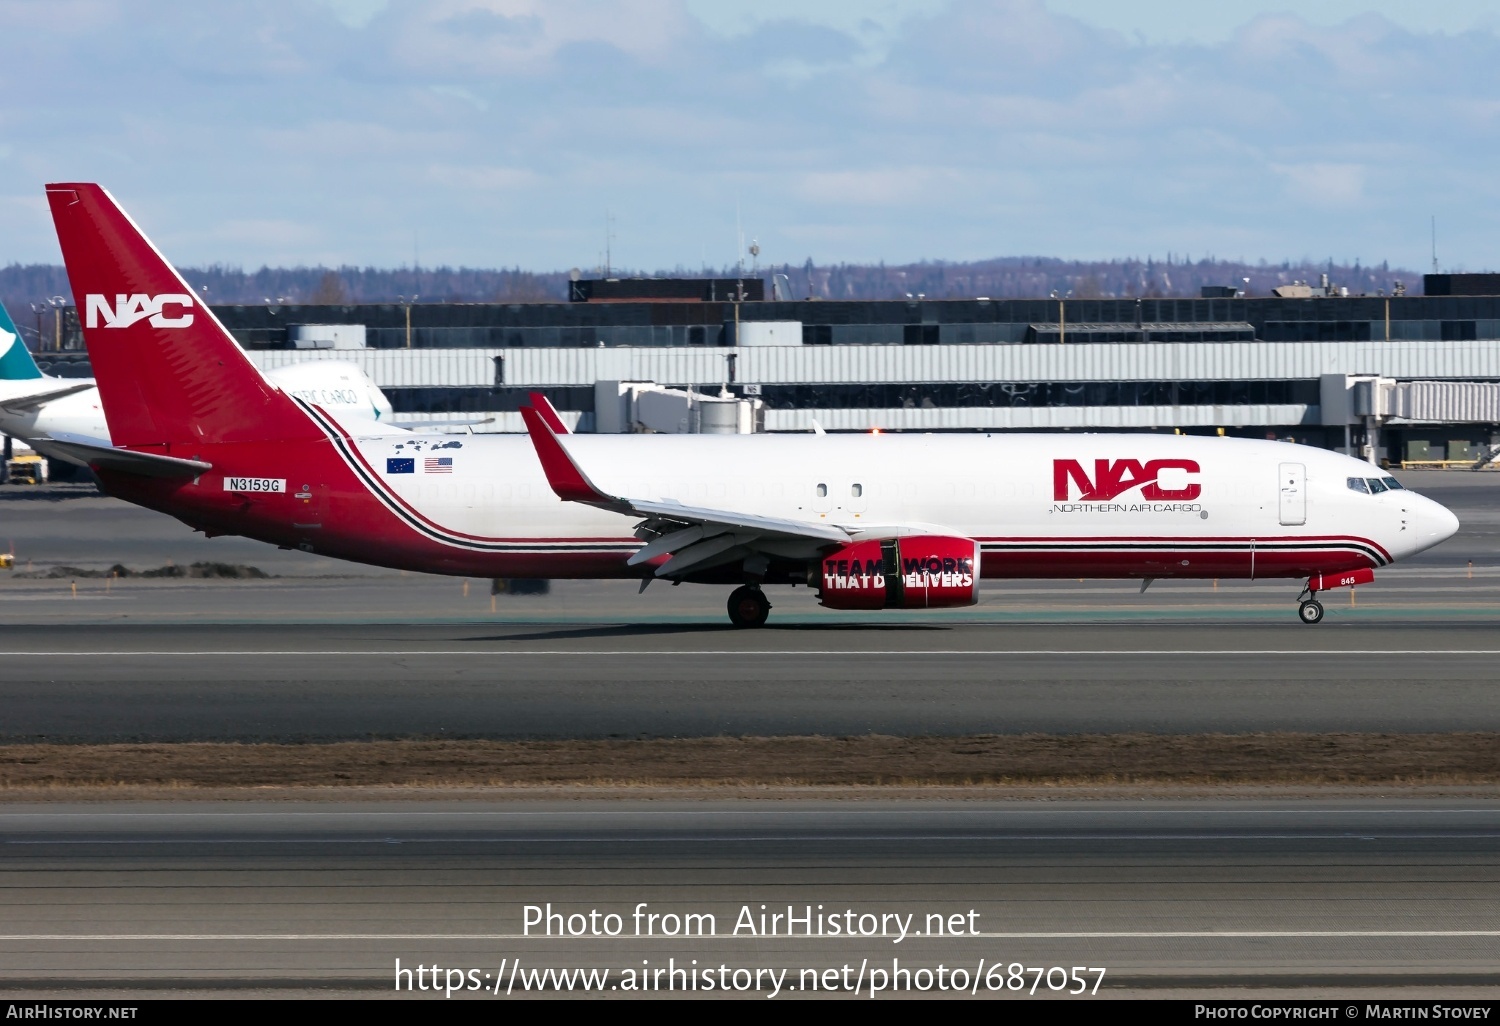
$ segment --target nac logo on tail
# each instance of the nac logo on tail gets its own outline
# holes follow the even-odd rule
[[[114,295],[112,307],[108,296],[89,294],[86,298],[85,327],[127,328],[148,317],[150,325],[160,328],[182,328],[190,326],[195,318],[191,310],[195,300],[190,294],[166,294],[154,296],[144,294]],[[167,316],[168,307],[180,308],[175,316]]]
[[[1200,467],[1196,461],[1181,459],[1161,459],[1144,462],[1132,459],[1117,460],[1095,459],[1092,479],[1078,460],[1055,459],[1054,464],[1054,501],[1065,502],[1073,498],[1070,492],[1074,486],[1078,491],[1078,499],[1085,501],[1108,501],[1135,487],[1142,486],[1141,499],[1149,501],[1184,501],[1196,499],[1201,495],[1201,484],[1188,481],[1186,475],[1200,473]],[[1166,488],[1158,479],[1165,474],[1168,479]]]

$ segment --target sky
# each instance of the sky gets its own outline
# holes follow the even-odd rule
[[[1500,268],[1500,6],[1464,0],[1206,4],[1150,0],[448,0],[0,0],[0,263],[61,262],[41,188],[48,181],[97,181],[107,186],[170,259],[180,264],[516,267],[642,270],[731,266],[753,239],[765,263],[969,260],[1000,256],[1330,259],[1431,269],[1433,218],[1442,270]]]

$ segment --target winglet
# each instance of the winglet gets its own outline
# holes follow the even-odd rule
[[[566,435],[570,433],[557,411],[542,392],[533,391],[528,393],[529,398],[532,405],[555,435]]]
[[[577,465],[563,447],[542,413],[533,407],[522,407],[520,411],[549,484],[558,497],[564,500],[612,507],[620,504],[618,500],[597,488]]]

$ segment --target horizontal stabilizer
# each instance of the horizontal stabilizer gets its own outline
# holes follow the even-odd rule
[[[113,446],[103,440],[63,435],[31,441],[32,447],[46,455],[54,456],[87,466],[95,470],[105,470],[159,478],[181,478],[194,477],[213,468],[212,464],[201,461],[133,451]]]
[[[95,388],[93,379],[72,382],[65,386],[51,388],[9,398],[0,399],[0,409],[15,414],[34,410],[52,401]],[[51,378],[42,380],[55,381],[59,379]]]

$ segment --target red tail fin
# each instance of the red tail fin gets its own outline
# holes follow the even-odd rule
[[[207,442],[320,438],[308,417],[287,396],[268,384],[212,313],[105,190],[95,184],[48,184],[48,197],[110,432],[116,446],[163,448]]]

